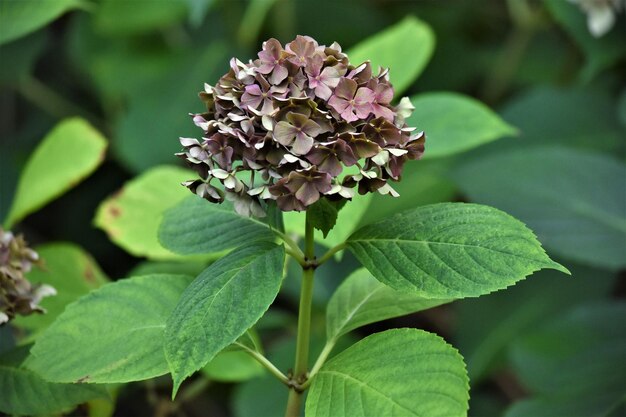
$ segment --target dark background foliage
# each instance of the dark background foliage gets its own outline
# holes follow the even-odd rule
[[[398,189],[401,199],[376,198],[364,216],[362,223],[414,206],[441,201],[471,201],[496,206],[523,220],[534,230],[551,255],[574,272],[572,278],[549,271],[538,273],[510,289],[360,329],[359,336],[392,327],[411,326],[437,332],[458,347],[465,358],[472,383],[470,416],[616,416],[625,411],[626,375],[619,362],[625,357],[624,270],[626,262],[626,33],[623,12],[610,33],[598,39],[588,34],[583,13],[574,5],[561,0],[532,1],[462,0],[418,1],[220,0],[140,1],[104,0],[75,5],[37,31],[0,45],[0,218],[6,218],[22,167],[38,143],[55,124],[68,116],[81,116],[100,130],[110,143],[105,162],[94,174],[65,195],[22,221],[17,228],[35,245],[56,241],[71,241],[89,252],[109,277],[119,280],[137,267],[181,270],[179,265],[147,263],[114,244],[104,231],[93,226],[98,205],[133,177],[157,165],[180,163],[172,154],[179,150],[178,137],[198,134],[186,114],[203,109],[196,95],[204,82],[214,83],[227,69],[229,57],[254,58],[263,40],[273,36],[286,43],[298,34],[309,35],[324,43],[339,42],[345,49],[412,14],[430,25],[436,36],[436,48],[428,67],[403,95],[448,90],[472,96],[494,109],[520,133],[456,155],[412,163]],[[115,415],[262,416],[261,403],[275,396],[272,383],[256,378],[237,386],[200,376],[190,383],[199,390],[170,404],[168,377],[121,388]],[[293,328],[298,280],[290,274],[275,311],[264,323],[271,356],[287,370],[293,342],[284,330]],[[320,311],[342,277],[357,266],[348,255],[342,261],[321,267],[316,290],[316,304]],[[41,9],[64,1],[43,0]],[[85,406],[74,413],[85,414]]]

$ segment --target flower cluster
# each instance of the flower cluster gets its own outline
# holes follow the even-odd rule
[[[28,315],[34,312],[46,312],[38,305],[43,297],[56,294],[55,289],[47,285],[32,285],[24,276],[31,268],[33,264],[39,265],[40,261],[37,253],[29,248],[22,236],[14,236],[11,232],[7,232],[0,228],[0,324],[9,321],[17,314]]]
[[[406,97],[396,106],[390,105],[394,94],[386,69],[380,69],[375,76],[369,62],[354,66],[337,43],[322,47],[311,37],[299,36],[284,47],[275,38],[265,41],[257,59],[246,64],[234,58],[230,61],[230,70],[214,86],[206,85],[200,97],[206,105],[206,112],[192,115],[194,123],[204,131],[202,139],[180,138],[184,151],[177,154],[199,173],[200,178],[183,183],[199,196],[213,202],[233,201],[236,210],[243,215],[264,216],[264,204],[274,200],[282,211],[302,211],[323,197],[330,199],[351,199],[357,190],[362,194],[373,192],[397,196],[387,180],[399,180],[404,162],[420,158],[424,151],[425,134],[407,126],[405,121],[414,109]]]

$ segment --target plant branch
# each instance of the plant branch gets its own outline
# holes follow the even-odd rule
[[[309,374],[307,381],[305,381],[301,388],[306,389],[308,388],[312,379],[318,372],[322,366],[323,366],[336,343],[336,339],[332,339],[327,341],[323,349],[317,359],[314,365]]]
[[[275,228],[270,229],[288,246],[287,253],[289,254],[295,259],[304,267],[306,263],[305,255],[296,242],[292,239],[286,234]]]
[[[250,355],[269,371],[273,375],[278,379],[285,384],[289,386],[290,382],[288,377],[284,374],[270,361],[265,356],[254,350],[238,342],[233,343],[241,348]]]
[[[302,401],[302,386],[307,380],[307,370],[308,364],[310,329],[312,300],[315,265],[314,242],[314,228],[309,219],[308,211],[306,215],[305,234],[305,243],[303,273],[301,287],[299,310],[295,365],[291,381],[288,401],[285,417],[298,417],[300,413]]]
[[[346,248],[347,245],[345,241],[327,251],[323,256],[319,258],[316,263],[318,266],[324,263],[330,259],[338,252]]]

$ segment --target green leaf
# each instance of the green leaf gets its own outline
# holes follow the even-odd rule
[[[325,238],[326,238],[330,230],[335,226],[339,211],[347,201],[341,200],[338,202],[330,201],[324,197],[310,207],[307,211],[309,215],[309,220],[316,230],[320,230]]]
[[[469,97],[454,93],[441,92],[421,94],[410,98],[415,109],[411,117],[407,120],[407,124],[422,130],[427,134],[425,157],[428,158],[445,156],[466,151],[505,136],[510,136],[516,134],[516,129],[505,122],[495,113],[482,103]]]
[[[267,242],[257,242],[239,248],[214,263],[195,279],[183,294],[167,322],[165,336],[165,352],[174,382],[173,396],[184,379],[207,364],[216,354],[236,340],[262,316],[276,297],[282,280],[285,253],[283,247]]]
[[[512,350],[512,361],[518,376],[525,387],[536,394],[534,398],[515,405],[507,415],[522,415],[521,410],[527,410],[532,416],[566,415],[574,417],[593,416],[608,416],[619,403],[624,404],[624,394],[626,390],[626,374],[618,370],[626,352],[626,303],[618,301],[601,304],[583,305],[552,321],[545,324],[530,334],[521,337]]]
[[[188,116],[189,112],[203,112],[203,104],[196,94],[203,89],[203,82],[213,82],[228,69],[228,63],[225,44],[214,42],[205,49],[192,48],[193,52],[178,60],[179,65],[170,69],[161,77],[146,83],[140,93],[129,96],[128,111],[119,122],[112,142],[115,153],[121,163],[133,171],[138,172],[160,164],[174,163],[177,158],[173,155],[181,149],[178,137],[188,137],[201,136],[202,132],[195,126]]]
[[[375,279],[366,269],[362,268],[351,274],[334,293],[327,306],[326,321],[326,331],[328,340],[333,340],[359,327],[372,323],[417,312],[437,306],[446,302],[446,300],[428,300],[412,294],[394,290]]]
[[[533,279],[521,282],[504,292],[499,292],[475,299],[462,300],[453,304],[458,318],[455,344],[465,357],[470,378],[475,384],[488,376],[505,361],[506,353],[515,339],[533,329],[557,314],[567,310],[581,302],[604,298],[610,294],[615,282],[615,275],[605,271],[576,266],[571,267],[572,274],[571,278],[550,270],[538,272]]]
[[[524,149],[513,149],[466,162],[454,172],[454,178],[465,194],[475,201],[492,205],[508,212],[526,222],[536,231],[540,239],[551,251],[564,257],[590,265],[615,269],[626,266],[626,211],[626,195],[625,191],[626,165],[608,156],[557,147],[533,147]]]
[[[508,103],[501,112],[502,117],[508,122],[519,128],[520,133],[519,140],[501,141],[497,145],[512,147],[527,146],[531,144],[552,145],[557,144],[569,147],[580,147],[597,151],[607,151],[614,152],[624,148],[623,134],[615,113],[616,104],[612,94],[597,88],[579,89],[562,89],[551,87],[536,87],[517,96]]]
[[[456,350],[437,335],[415,329],[394,329],[368,336],[327,362],[314,377],[306,402],[305,414],[309,417],[374,416],[385,416],[389,415],[443,417],[465,416],[468,408],[469,390],[468,381],[462,357]]]
[[[151,275],[120,280],[97,289],[69,305],[53,324],[42,333],[31,350],[31,355],[26,366],[48,380],[58,382],[120,383],[147,379],[168,373],[168,368],[163,349],[163,333],[167,319],[187,285],[192,281],[191,277],[180,275]]]
[[[77,405],[95,398],[106,398],[107,394],[103,387],[85,384],[64,384],[47,382],[36,374],[26,369],[0,365],[0,386],[4,387],[0,398],[0,412],[6,413],[10,415],[28,415],[57,414],[70,411]]]
[[[344,242],[356,228],[363,217],[367,213],[371,201],[374,196],[370,193],[365,195],[357,195],[350,201],[348,201],[338,213],[337,219],[334,227],[329,232],[325,238],[320,230],[315,232],[315,241],[327,247],[332,247],[340,244]],[[305,212],[297,212],[293,211],[283,213],[285,229],[288,233],[303,235],[305,222]]]
[[[567,272],[564,267],[550,260],[532,232],[516,219],[494,208],[474,204],[452,203],[443,203],[422,207],[393,216],[385,220],[361,228],[348,239],[348,247],[362,264],[380,281],[398,290],[410,291],[425,298],[444,299],[478,296],[508,287],[539,269],[549,268]]]
[[[350,49],[347,53],[351,61],[357,65],[363,61],[371,60],[373,72],[377,71],[378,66],[388,67],[390,71],[390,80],[393,84],[396,96],[405,91],[415,80],[423,70],[430,59],[434,49],[435,37],[430,27],[424,22],[410,15],[398,23],[367,39]]]
[[[111,240],[128,252],[139,257],[144,256],[153,259],[180,259],[180,255],[175,254],[164,248],[158,241],[158,229],[163,217],[163,213],[190,195],[189,190],[182,186],[181,182],[192,178],[196,175],[188,170],[172,166],[160,166],[149,170],[128,182],[118,192],[101,203],[97,211],[94,221],[95,225],[105,231]]]
[[[66,306],[80,297],[108,282],[107,278],[93,258],[81,248],[69,243],[51,243],[35,248],[45,265],[43,269],[35,268],[27,274],[27,278],[33,283],[41,283],[51,285],[58,293],[54,296],[44,298],[39,305],[46,309],[46,314],[35,314],[27,316],[17,316],[13,323],[18,326],[37,332],[49,326],[63,311]]]
[[[105,35],[114,36],[134,35],[164,29],[183,20],[187,14],[187,5],[185,1],[178,0],[153,2],[147,1],[103,0],[96,12],[94,18],[94,26],[97,31]]]
[[[21,175],[18,185],[16,195],[5,223],[7,229],[27,215],[37,210],[77,184],[94,171],[103,160],[107,143],[100,133],[87,122],[78,118],[73,118],[62,121],[50,132],[46,136],[29,159]]]
[[[158,233],[161,244],[166,248],[176,253],[188,255],[193,254],[202,254],[222,252],[254,240],[272,241],[276,238],[267,225],[253,218],[243,217],[236,213],[229,202],[214,204],[195,196],[189,196],[172,208],[166,211]]]
[[[43,3],[39,0],[0,0],[0,45],[28,34],[46,25],[68,11],[80,7],[85,4],[82,0],[61,0],[51,1]]]
[[[239,382],[263,375],[265,372],[265,368],[247,353],[243,351],[234,351],[224,350],[217,354],[202,370],[203,374],[213,380],[223,382]]]

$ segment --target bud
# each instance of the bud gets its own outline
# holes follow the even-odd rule
[[[15,236],[10,232],[6,232],[0,227],[0,324],[9,321],[18,314],[26,315],[46,312],[43,308],[38,305],[42,298],[57,294],[53,287],[46,285],[33,285],[25,278],[24,274],[30,271],[33,265],[41,266],[41,262],[37,253],[29,248],[22,235]]]
[[[201,139],[179,138],[184,150],[179,154],[201,177],[184,183],[191,191],[212,202],[221,203],[225,198],[232,201],[240,214],[262,216],[267,205],[275,201],[282,211],[305,210],[321,198],[338,199],[351,199],[355,193],[377,192],[394,196],[398,195],[388,182],[400,180],[403,164],[408,160],[420,159],[424,151],[425,134],[405,125],[405,121],[414,109],[407,97],[403,98],[398,107],[391,105],[394,93],[386,69],[380,69],[374,76],[369,62],[353,65],[337,43],[325,47],[307,36],[300,36],[284,46],[274,38],[264,42],[256,60],[245,63],[233,58],[230,63],[231,69],[213,87],[207,84],[199,96],[206,106],[206,112],[191,115],[193,122],[204,132]]]

